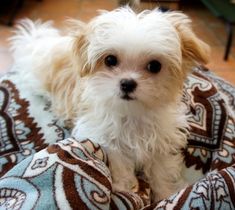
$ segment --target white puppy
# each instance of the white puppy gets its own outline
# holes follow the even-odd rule
[[[185,15],[179,12],[169,12],[163,13],[159,10],[147,11],[136,14],[127,7],[108,12],[103,12],[87,24],[75,20],[71,22],[68,34],[62,34],[48,23],[32,22],[28,20],[22,22],[18,27],[17,33],[12,39],[13,52],[15,59],[15,68],[22,72],[22,76],[30,80],[29,87],[41,94],[47,95],[51,101],[54,112],[62,119],[72,119],[74,126],[73,134],[77,139],[82,140],[87,138],[102,145],[108,154],[113,182],[113,189],[130,191],[136,184],[135,172],[141,170],[149,181],[155,200],[164,198],[182,187],[184,183],[181,173],[183,162],[181,151],[187,144],[187,122],[181,99],[183,83],[192,66],[198,63],[207,63],[209,47],[194,35],[190,25],[190,19]]]

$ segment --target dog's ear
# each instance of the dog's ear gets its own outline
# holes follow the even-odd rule
[[[86,75],[91,73],[91,68],[88,62],[87,55],[88,41],[86,38],[85,32],[75,37],[73,45],[74,64],[75,68],[77,68],[79,71],[80,76],[82,77]]]
[[[70,30],[70,34],[72,37],[72,60],[74,68],[78,70],[79,75],[82,77],[90,73],[91,73],[91,68],[88,62],[88,58],[87,52],[88,44],[87,35],[88,31],[87,28],[87,24],[78,20],[75,20],[71,19],[68,21]]]
[[[205,64],[208,62],[210,53],[210,49],[208,45],[197,37],[195,33],[193,31],[191,26],[191,22],[190,18],[186,15],[180,12],[166,12],[165,14],[167,18],[172,24],[176,29],[179,35],[181,41],[181,45],[183,60],[185,62],[193,64],[197,63],[201,64]]]

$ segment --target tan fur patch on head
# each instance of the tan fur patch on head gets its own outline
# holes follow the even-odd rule
[[[182,13],[178,12],[168,12],[170,13],[165,13],[166,17],[173,25],[176,29],[179,35],[181,42],[182,53],[184,65],[189,68],[198,63],[201,64],[205,64],[209,61],[210,53],[210,49],[208,45],[197,37],[195,33],[193,31],[191,26],[191,22],[190,18],[186,15]]]

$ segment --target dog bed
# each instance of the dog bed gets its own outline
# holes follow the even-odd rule
[[[46,99],[32,93],[27,84],[23,83],[17,73],[12,72],[2,77],[0,85],[0,166],[0,209],[113,209],[221,209],[235,209],[235,107],[234,103],[235,97],[235,88],[203,67],[199,67],[194,70],[185,83],[183,102],[187,105],[191,130],[188,139],[188,148],[183,151],[185,158],[185,168],[184,173],[186,178],[194,183],[177,193],[157,203],[151,203],[149,186],[139,175],[139,186],[131,192],[112,192],[112,181],[107,162],[108,158],[100,146],[88,140],[80,142],[70,136],[68,122],[59,121],[51,112],[50,104]]]

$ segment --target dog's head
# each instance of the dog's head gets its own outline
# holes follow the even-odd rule
[[[159,10],[145,11],[138,14],[134,13],[130,8],[126,7],[109,12],[103,12],[87,24],[82,24],[78,22],[74,22],[75,27],[80,32],[74,35],[74,43],[73,47],[74,55],[73,60],[75,68],[79,70],[80,77],[84,82],[84,88],[82,96],[82,100],[87,100],[91,103],[95,103],[100,106],[125,109],[129,112],[140,106],[151,108],[165,105],[175,101],[182,89],[183,83],[187,74],[193,66],[199,63],[202,64],[207,62],[209,47],[197,37],[193,32],[190,25],[190,19],[185,15],[179,12],[168,12],[164,13]]]

